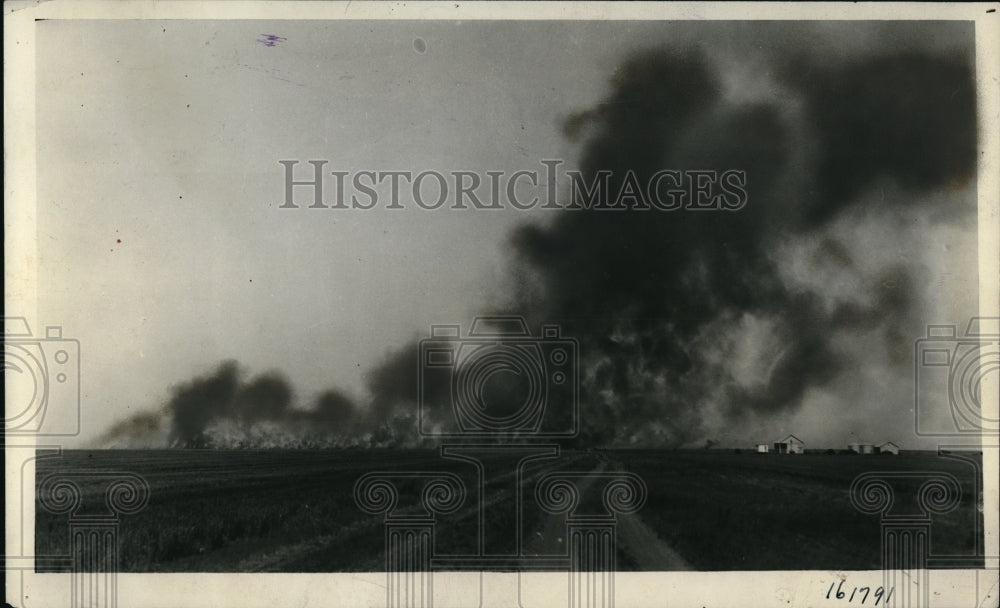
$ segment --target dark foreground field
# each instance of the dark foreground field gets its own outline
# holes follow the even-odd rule
[[[952,474],[961,482],[962,502],[950,513],[933,516],[932,554],[975,556],[983,525],[975,503],[976,469],[970,462],[929,453],[876,456],[813,454],[787,456],[684,450],[650,451],[563,452],[559,460],[531,466],[526,471],[523,528],[527,553],[556,554],[561,551],[565,529],[557,518],[540,514],[532,496],[533,482],[547,470],[626,470],[641,476],[648,488],[648,501],[638,513],[620,518],[617,530],[619,570],[725,570],[880,569],[880,518],[855,510],[848,493],[854,477],[869,471],[938,471]],[[125,572],[326,572],[383,570],[386,561],[382,517],[365,514],[355,504],[351,488],[359,477],[373,470],[438,470],[455,472],[473,489],[473,466],[440,458],[436,450],[223,451],[201,450],[72,451],[38,460],[37,477],[40,481],[53,471],[130,471],[145,477],[152,489],[147,508],[121,519],[119,569]],[[436,554],[469,553],[476,534],[475,492],[465,506],[440,520]],[[36,508],[36,555],[68,554],[68,516],[51,514]],[[502,527],[502,522],[488,522],[485,542]],[[513,496],[500,493],[491,499],[513,501]],[[88,495],[85,485],[84,505],[101,498]]]

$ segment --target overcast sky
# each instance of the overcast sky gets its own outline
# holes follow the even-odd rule
[[[802,55],[821,65],[918,48],[930,54],[971,56],[973,41],[971,24],[869,24],[548,22],[44,21],[37,24],[39,318],[82,342],[83,441],[92,440],[118,419],[164,405],[176,385],[234,358],[252,374],[279,369],[288,379],[302,408],[325,388],[338,385],[364,404],[366,373],[434,323],[468,323],[474,314],[510,304],[518,277],[511,277],[508,237],[519,223],[551,224],[559,212],[542,210],[319,210],[278,208],[285,194],[281,159],[324,160],[337,170],[540,171],[540,159],[565,159],[567,167],[578,167],[583,144],[565,136],[563,122],[610,96],[615,70],[635,51],[667,45],[675,49],[701,48],[720,76],[724,102],[737,106],[765,101],[791,115],[802,105],[776,82],[781,62]],[[948,189],[896,190],[890,181],[850,195],[854,198],[919,197],[933,201],[904,213],[858,210],[833,219],[818,232],[775,240],[770,246],[786,282],[831,300],[865,289],[887,267],[905,260],[917,278],[918,316],[928,322],[961,322],[975,312],[975,216],[939,218],[933,200],[975,201],[974,180]],[[807,391],[796,407],[739,426],[708,421],[706,435],[736,446],[793,432],[814,445],[840,445],[852,438],[912,445],[912,363],[885,362],[874,331],[845,334],[839,348],[870,361],[854,372]],[[807,262],[826,236],[848,247],[857,267],[839,275]],[[769,366],[758,324],[745,322],[746,357],[733,356],[734,376]]]

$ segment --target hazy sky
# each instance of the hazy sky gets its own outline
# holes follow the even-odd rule
[[[93,439],[117,419],[165,404],[173,386],[234,358],[252,374],[278,369],[288,377],[301,407],[326,387],[339,386],[365,402],[365,373],[434,323],[468,323],[475,313],[507,304],[518,281],[510,276],[508,236],[522,222],[550,224],[559,212],[540,210],[278,210],[285,192],[281,159],[329,160],[328,170],[538,171],[540,159],[564,159],[569,167],[578,166],[582,143],[569,141],[561,128],[568,117],[607,98],[617,66],[636,50],[658,47],[701,48],[721,75],[724,101],[737,105],[769,100],[791,116],[801,105],[776,83],[781,62],[801,54],[822,65],[878,53],[923,49],[931,53],[971,54],[970,24],[848,24],[553,22],[44,21],[37,24],[38,220],[38,318],[82,342],[83,440]],[[883,268],[902,260],[918,269],[920,316],[931,322],[963,322],[976,302],[974,215],[937,221],[930,203],[909,215],[882,210],[848,212],[806,239],[793,234],[772,244],[783,278],[832,301],[876,280]],[[911,445],[912,367],[873,359],[864,375],[835,379],[805,395],[801,407],[773,419],[751,421],[737,431],[723,424],[707,432],[734,445],[793,432],[814,444],[838,445],[852,437]],[[808,261],[825,236],[845,245],[857,263],[851,273],[828,272]],[[857,199],[891,196],[975,200],[974,187],[911,194],[888,183],[856,193]],[[761,328],[750,320],[742,335],[747,357],[733,356],[734,374],[753,373],[766,336],[754,338]],[[879,334],[851,334],[843,348],[860,356],[878,350]],[[282,37],[267,46],[264,35]]]

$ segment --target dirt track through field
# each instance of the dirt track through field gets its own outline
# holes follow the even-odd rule
[[[284,571],[288,564],[297,562],[314,553],[320,552],[340,541],[345,533],[350,533],[362,528],[368,528],[385,525],[379,517],[368,517],[344,527],[338,533],[311,538],[295,544],[277,546],[264,553],[256,552],[242,559],[237,566],[238,572]],[[515,500],[510,491],[493,492],[488,498],[480,497],[472,488],[465,505],[454,517],[454,522],[478,518],[481,510],[498,503]],[[532,473],[527,473],[522,480],[522,488],[532,488],[535,481],[556,466],[565,466],[578,460],[580,455],[574,455],[568,459],[542,467]],[[377,571],[385,568],[384,554],[358,565],[360,570]],[[406,509],[401,509],[399,513],[415,513],[421,510],[419,504]],[[512,471],[496,480],[508,480],[520,474],[516,471]],[[556,549],[546,554],[555,554],[560,552]],[[556,518],[562,521],[562,515]]]
[[[645,571],[689,571],[694,569],[679,553],[661,540],[655,532],[641,518],[640,513],[617,515],[616,537],[618,547],[633,563],[640,564]],[[525,540],[525,555],[565,555],[567,551],[565,537],[567,529],[564,515],[548,515],[543,517],[541,528]],[[602,463],[591,471],[595,476],[586,478],[578,487],[582,496],[590,489],[596,479],[596,475],[607,468],[607,463]]]
[[[642,521],[639,513],[618,515],[617,536],[619,547],[634,563],[640,564],[643,570],[652,571],[688,571],[695,569],[671,547],[662,541],[652,529]]]

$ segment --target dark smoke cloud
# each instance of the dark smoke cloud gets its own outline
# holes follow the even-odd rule
[[[417,398],[419,352],[418,343],[414,341],[407,344],[402,348],[387,356],[385,360],[369,373],[366,384],[372,396],[371,409],[373,417],[377,419],[385,419],[397,412],[416,408]],[[440,400],[445,394],[435,394]]]
[[[205,433],[206,427],[215,420],[228,417],[234,412],[233,401],[238,391],[239,375],[237,363],[230,361],[224,363],[211,375],[195,379],[174,389],[174,395],[167,406],[172,418],[172,424],[169,441],[171,445],[179,445],[187,447],[202,447],[208,443]]]
[[[352,398],[333,388],[318,396],[309,410],[292,408],[293,391],[287,380],[277,372],[269,372],[245,381],[239,366],[233,361],[223,363],[209,375],[197,378],[175,388],[166,409],[170,422],[169,444],[178,447],[227,447],[266,444],[270,446],[307,444],[312,445],[339,445],[347,442],[346,437],[358,430],[360,411]],[[147,418],[134,419],[123,423],[133,426]]]
[[[613,74],[610,93],[599,105],[571,116],[563,126],[567,136],[583,142],[580,167],[588,182],[600,171],[613,172],[609,191],[616,194],[629,170],[644,184],[659,169],[738,169],[747,172],[748,205],[736,212],[563,210],[548,226],[526,225],[511,233],[512,269],[521,290],[500,313],[525,315],[534,332],[543,323],[557,323],[580,343],[582,433],[578,442],[589,445],[698,445],[704,438],[704,413],[711,399],[724,399],[721,410],[733,420],[795,412],[810,389],[825,386],[855,365],[837,346],[835,337],[845,332],[882,331],[891,360],[899,360],[906,325],[920,296],[910,266],[890,263],[867,279],[854,300],[832,302],[782,276],[780,243],[798,237],[815,238],[811,266],[856,269],[856,254],[825,231],[848,211],[909,213],[913,204],[955,205],[946,198],[919,196],[943,188],[962,187],[974,176],[976,141],[975,84],[968,59],[908,52],[820,65],[808,57],[781,69],[782,93],[765,102],[739,103],[724,94],[721,71],[699,52],[654,49],[629,57]],[[362,406],[336,389],[321,394],[308,411],[292,408],[292,391],[283,378],[272,373],[243,384],[236,364],[226,362],[210,375],[178,387],[168,406],[172,445],[205,445],[212,425],[229,420],[247,425],[274,424],[300,437],[364,436],[367,445],[413,444],[420,349],[414,340],[390,355],[367,375],[370,400]],[[776,345],[758,377],[750,385],[737,379],[726,350],[733,330],[763,326]],[[424,387],[424,398],[436,416],[447,416],[451,387],[442,381]],[[872,198],[866,194],[887,184],[904,195]],[[119,434],[150,421],[133,420],[111,430]]]
[[[278,372],[268,372],[246,380],[236,361],[222,362],[211,372],[175,387],[171,398],[161,411],[141,412],[117,423],[96,441],[102,447],[161,447],[165,445],[182,448],[293,447],[326,447],[407,445],[415,443],[413,417],[391,409],[379,410],[377,415],[359,406],[356,400],[341,390],[333,388],[318,394],[306,409],[293,407],[294,394],[290,383]]]
[[[316,428],[338,431],[348,430],[348,426],[356,419],[359,413],[353,400],[339,390],[331,389],[318,396],[313,409],[305,414],[306,422]]]
[[[164,415],[160,412],[154,411],[138,412],[137,414],[116,423],[98,439],[97,444],[101,446],[115,446],[122,442],[132,442],[138,438],[155,437],[164,426]]]
[[[242,420],[248,423],[270,420],[280,420],[287,416],[292,401],[292,391],[287,381],[282,377],[274,373],[270,373],[258,377],[249,383],[241,387],[236,396],[235,411]]]
[[[961,187],[974,176],[977,144],[976,91],[971,65],[964,57],[930,56],[916,51],[837,66],[823,66],[801,63],[790,66],[786,79],[803,93],[809,118],[821,149],[812,201],[807,212],[811,221],[824,222],[881,179],[889,178],[910,191],[924,191],[944,186]]]
[[[585,210],[564,213],[549,227],[526,226],[513,235],[512,244],[525,271],[538,279],[511,309],[528,312],[538,320],[561,321],[568,334],[580,338],[584,355],[583,417],[587,440],[620,443],[649,435],[651,427],[666,443],[685,443],[700,433],[699,411],[710,386],[728,386],[726,410],[732,415],[773,414],[796,409],[808,388],[822,386],[839,375],[848,363],[830,339],[842,331],[885,325],[886,335],[898,341],[896,323],[907,316],[916,298],[912,278],[904,266],[889,267],[874,281],[864,302],[840,304],[831,311],[818,297],[786,284],[778,272],[774,246],[781,238],[814,233],[859,201],[859,195],[886,180],[912,194],[967,182],[975,171],[975,86],[968,62],[912,53],[861,60],[833,67],[798,64],[786,77],[804,98],[806,121],[818,138],[816,167],[791,177],[794,140],[779,103],[733,106],[722,100],[715,71],[699,55],[662,50],[633,56],[617,71],[610,96],[596,108],[572,117],[565,126],[571,135],[591,130],[583,154],[583,172],[592,178],[599,170],[635,171],[643,183],[659,168],[745,168],[750,202],[740,212],[613,212]],[[764,378],[750,389],[733,382],[724,365],[710,360],[697,342],[712,326],[747,315],[770,321],[782,347]],[[826,241],[820,249],[849,265],[850,257],[837,243]],[[883,206],[907,206],[913,195],[879,200]],[[797,182],[812,185],[805,192],[788,186]]]

